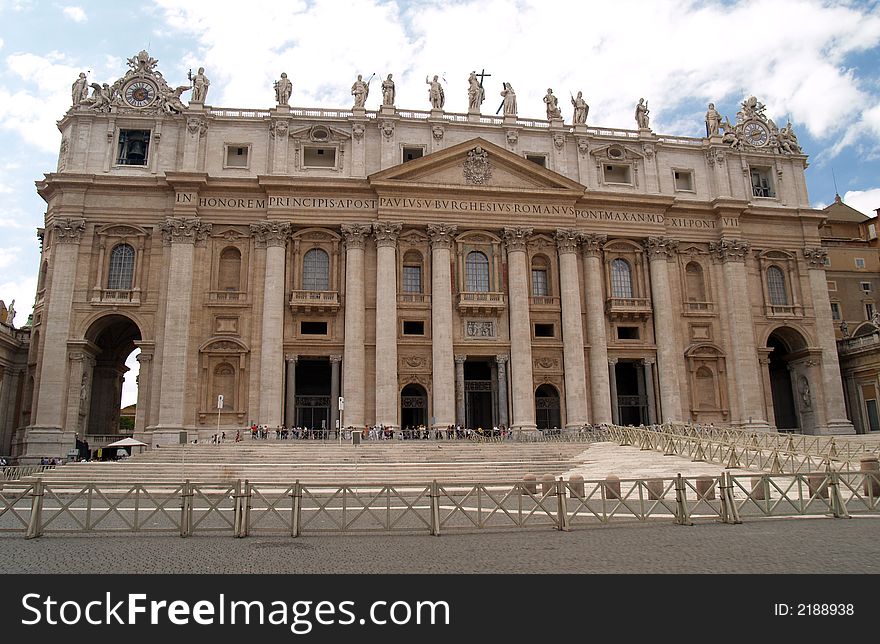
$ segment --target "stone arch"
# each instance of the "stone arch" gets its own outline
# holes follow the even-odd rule
[[[535,402],[536,422],[538,429],[546,429],[561,428],[561,398],[559,390],[554,384],[546,382],[539,385],[535,390],[534,396]]]
[[[401,387],[400,398],[400,424],[401,428],[410,427],[417,427],[420,425],[428,426],[428,393],[426,387],[416,382],[410,382]]]
[[[726,367],[726,358],[721,348],[711,343],[699,343],[688,348],[685,353],[688,374],[690,397],[691,419],[700,422],[726,422],[729,418]]]
[[[790,326],[778,326],[769,333],[766,339],[766,345],[770,350],[767,357],[774,420],[777,428],[803,430],[815,424],[815,404],[810,382],[812,377],[807,360],[809,344],[803,333]]]

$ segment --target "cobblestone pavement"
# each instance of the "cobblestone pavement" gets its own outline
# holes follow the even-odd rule
[[[472,534],[449,534],[442,536],[392,535],[305,537],[294,539],[282,537],[194,537],[187,539],[171,536],[50,536],[28,541],[19,536],[0,536],[0,572],[9,573],[306,573],[656,573],[880,573],[880,517],[859,517],[848,520],[827,518],[755,520],[734,526],[707,522],[688,527],[659,523],[598,526],[561,533],[550,529]]]

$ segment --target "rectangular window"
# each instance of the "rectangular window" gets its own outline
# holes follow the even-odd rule
[[[424,148],[420,146],[404,146],[402,149],[402,162],[406,162],[414,160],[420,158],[424,155]]]
[[[865,303],[866,320],[870,320],[873,318],[875,311],[875,305],[872,303]]]
[[[837,285],[836,281],[827,281],[827,285],[828,291],[832,292],[837,291]]]
[[[865,260],[864,258],[855,258],[855,267],[858,269],[863,269],[866,267]]]
[[[534,334],[536,338],[554,338],[554,324],[539,323],[534,324]]]
[[[867,293],[872,291],[872,284],[869,282],[860,282],[860,288],[863,292]]]
[[[831,302],[832,320],[839,321],[841,318],[840,305],[836,302]]]
[[[226,148],[225,167],[230,168],[248,168],[249,146],[245,145],[231,144],[227,144]]]
[[[300,331],[301,335],[327,335],[328,324],[324,321],[316,322],[318,321],[301,321],[300,326]]]
[[[422,293],[422,273],[421,266],[403,266],[403,280],[402,289],[404,293]]]
[[[631,184],[631,178],[630,167],[627,165],[616,165],[606,164],[604,167],[604,181],[607,183],[612,183]]]
[[[617,339],[622,340],[639,340],[639,327],[625,326],[617,326]]]
[[[546,156],[537,154],[526,154],[526,159],[541,166],[542,167],[546,167]]]
[[[424,321],[419,321],[403,320],[403,335],[411,335],[424,336]]]
[[[829,267],[831,266],[831,262],[830,257],[826,256],[823,259],[823,264],[825,267]]]
[[[674,170],[673,172],[675,187],[675,191],[685,191],[694,192],[694,187],[693,172],[689,170]]]
[[[751,167],[750,172],[752,191],[754,197],[770,198],[775,197],[775,193],[771,178],[771,172],[770,168],[762,167]]]
[[[876,227],[877,226],[873,223],[869,223],[867,227],[868,233],[868,240],[872,240],[877,238]]]
[[[117,161],[117,165],[138,166],[147,166],[150,135],[150,130],[121,129],[119,135]]]
[[[336,147],[303,147],[303,166],[311,168],[336,168]]]
[[[547,271],[543,269],[532,269],[532,295],[537,297],[549,295],[548,281],[547,276]]]

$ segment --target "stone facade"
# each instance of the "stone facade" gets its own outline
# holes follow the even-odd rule
[[[180,110],[161,109],[159,101],[139,107],[113,98],[108,108],[79,103],[58,122],[64,141],[58,170],[37,184],[47,206],[42,290],[36,305],[34,387],[14,448],[25,461],[50,448],[65,454],[76,432],[106,434],[126,355],[141,348],[135,436],[151,444],[212,435],[219,421],[226,431],[252,423],[320,425],[508,425],[519,431],[598,422],[644,423],[668,420],[724,423],[755,428],[790,427],[813,433],[853,431],[846,419],[824,274],[805,251],[819,247],[822,214],[810,208],[804,177],[805,155],[741,136],[702,138],[665,137],[647,129],[619,130],[541,120],[408,111],[384,104],[380,111],[290,108],[228,110],[194,102]],[[750,111],[736,127],[766,118]]]

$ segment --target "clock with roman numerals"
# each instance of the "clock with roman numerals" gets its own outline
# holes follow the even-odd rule
[[[128,84],[123,91],[123,97],[127,104],[136,108],[142,108],[148,106],[155,100],[157,93],[155,86],[150,82],[143,80],[137,80]]]

